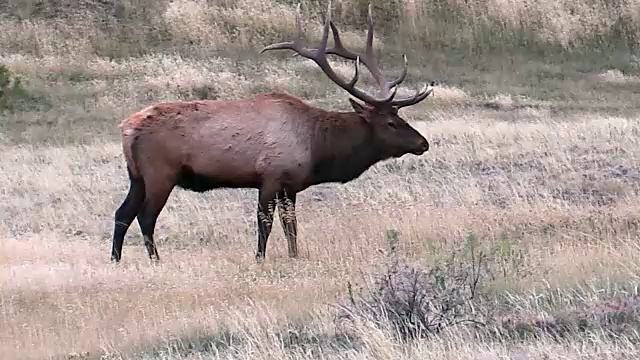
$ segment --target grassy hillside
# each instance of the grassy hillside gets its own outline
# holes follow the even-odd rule
[[[3,36],[3,45],[12,45],[21,50],[43,53],[59,50],[65,47],[80,47],[87,51],[102,55],[120,56],[157,50],[170,44],[174,46],[205,45],[216,50],[261,47],[262,43],[291,32],[295,0],[182,0],[178,1],[124,0],[111,1],[91,0],[9,0],[1,9],[9,23],[4,28],[19,31],[21,36],[17,37],[10,31]],[[483,52],[490,50],[525,47],[546,51],[548,47],[567,50],[636,48],[640,37],[640,6],[635,1],[619,0],[610,1],[592,0],[577,2],[566,0],[553,1],[535,0],[372,0],[379,29],[389,31],[403,45],[413,44],[430,49],[462,49]],[[353,30],[364,24],[366,9],[370,1],[362,0],[333,0],[335,18]],[[306,0],[301,2],[309,18],[316,19],[326,8],[325,1]],[[42,36],[47,29],[46,38],[67,40],[55,49],[47,47]]]
[[[0,351],[6,359],[507,359],[639,359],[640,274],[638,237],[640,218],[640,4],[629,0],[466,0],[373,0],[376,29],[375,47],[382,53],[385,72],[398,73],[404,51],[410,64],[408,79],[399,92],[408,93],[422,81],[439,80],[434,96],[401,112],[432,144],[430,152],[379,164],[348,185],[328,184],[308,189],[299,195],[300,259],[289,259],[281,226],[275,223],[265,264],[254,263],[256,190],[218,190],[202,195],[175,189],[159,219],[156,232],[162,262],[154,266],[147,261],[137,225],[131,226],[120,267],[108,263],[114,212],[124,197],[128,184],[116,125],[131,112],[162,100],[233,99],[273,90],[287,91],[326,109],[349,109],[346,92],[331,83],[311,62],[280,53],[257,54],[264,45],[293,37],[295,0],[7,0],[0,7],[0,121]],[[334,16],[348,47],[363,47],[366,0],[334,0]],[[303,0],[308,46],[318,43],[324,0]],[[426,320],[446,326],[426,337],[401,339]],[[335,68],[346,77],[353,73],[352,64],[334,59]]]

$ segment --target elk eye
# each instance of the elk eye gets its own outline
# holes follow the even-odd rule
[[[394,123],[396,122],[390,121],[388,122],[388,126],[395,129],[398,126]]]

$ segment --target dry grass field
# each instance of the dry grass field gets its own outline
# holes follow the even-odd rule
[[[119,266],[109,262],[114,212],[126,194],[128,182],[116,125],[131,112],[163,100],[245,97],[272,90],[288,91],[327,109],[348,110],[347,93],[330,83],[312,62],[282,54],[256,54],[263,45],[293,35],[294,2],[282,0],[118,0],[11,0],[0,4],[0,63],[22,79],[23,92],[4,94],[12,106],[0,111],[0,352],[7,359],[640,359],[640,52],[640,6],[636,1],[432,0],[374,0],[377,29],[376,46],[385,52],[386,71],[398,70],[402,48],[408,51],[410,68],[405,93],[424,80],[440,80],[433,97],[401,112],[431,143],[431,150],[419,158],[412,155],[378,164],[352,183],[315,186],[300,194],[298,209],[300,258],[289,259],[280,223],[275,223],[264,264],[254,262],[256,190],[216,190],[202,195],[175,189],[159,219],[156,233],[161,263],[149,263],[137,224],[130,228]],[[469,293],[463,273],[479,274],[476,292],[457,317],[477,322],[448,327],[428,337],[402,340],[388,318],[373,318],[360,308],[349,318],[337,317],[336,304],[349,304],[349,298],[375,293],[375,279],[411,278],[411,271],[388,268],[394,258],[415,269],[445,269],[442,273],[428,272],[429,283],[448,284],[445,290],[424,289],[441,312],[449,299]],[[350,47],[364,44],[362,25],[365,0],[334,0],[337,21]],[[324,1],[304,1],[310,43],[317,40],[320,29],[318,15]],[[352,73],[352,64],[335,62],[345,77]]]

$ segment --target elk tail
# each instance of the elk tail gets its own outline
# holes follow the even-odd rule
[[[142,175],[140,172],[138,164],[139,136],[138,134],[132,133],[134,131],[124,131],[122,135],[122,139],[123,151],[125,158],[130,179],[141,179]]]

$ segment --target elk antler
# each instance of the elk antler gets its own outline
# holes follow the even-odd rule
[[[329,0],[326,18],[319,48],[313,49],[303,48],[303,37],[300,2],[297,7],[296,18],[296,25],[298,32],[298,37],[292,41],[271,44],[262,49],[260,53],[270,50],[290,49],[294,51],[299,55],[314,61],[329,78],[335,83],[357,98],[371,105],[390,105],[398,108],[415,104],[423,100],[433,91],[425,84],[421,90],[416,92],[413,97],[394,101],[398,85],[403,82],[407,74],[408,63],[406,55],[403,55],[404,65],[401,75],[396,79],[389,81],[384,78],[377,65],[377,61],[374,55],[372,46],[373,40],[373,31],[372,8],[369,3],[367,23],[368,29],[365,54],[359,54],[349,50],[344,47],[340,38],[338,29],[331,19],[331,1]],[[359,70],[360,62],[364,64],[376,80],[382,91],[384,98],[376,98],[354,87],[359,78]],[[347,82],[335,73],[328,62],[327,55],[337,55],[346,59],[355,60],[355,73],[351,81]],[[335,45],[327,50],[329,28],[332,32]]]

